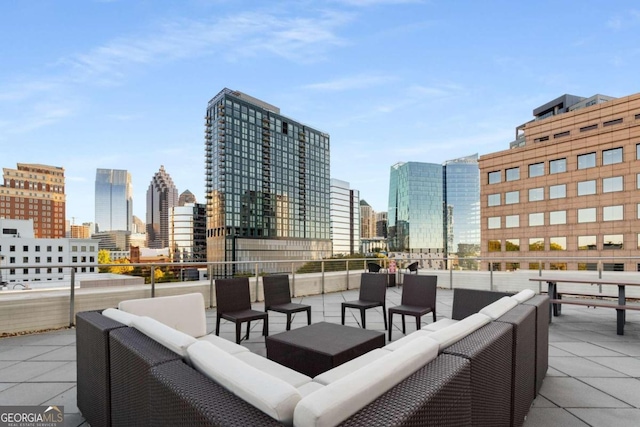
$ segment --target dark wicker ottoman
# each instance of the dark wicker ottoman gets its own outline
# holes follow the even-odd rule
[[[312,325],[266,337],[267,358],[311,377],[318,375],[370,351],[385,346],[385,333],[325,322],[320,322]]]

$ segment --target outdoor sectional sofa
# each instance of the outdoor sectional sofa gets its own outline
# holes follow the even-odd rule
[[[311,379],[252,353],[244,347],[205,332],[204,301],[199,294],[122,302],[118,309],[79,313],[77,319],[78,406],[91,426],[152,425],[269,426],[273,425],[324,426],[340,425],[349,426],[425,425],[450,426],[479,425],[496,426],[521,425],[539,386],[536,369],[543,354],[538,343],[548,332],[548,323],[538,322],[538,313],[548,313],[548,297],[523,298],[523,292],[512,298],[494,292],[485,295],[495,303],[475,307],[467,301],[468,293],[454,293],[454,307],[469,305],[469,315],[458,321],[441,322],[434,331],[420,330]]]

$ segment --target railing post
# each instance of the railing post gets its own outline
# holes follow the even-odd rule
[[[74,321],[75,301],[75,269],[73,266],[71,269],[70,298],[70,308],[69,327],[73,327],[75,323]]]
[[[154,298],[155,296],[155,265],[151,264],[150,271],[151,294],[151,297]]]
[[[322,272],[321,279],[321,292],[324,296],[325,290],[325,260],[322,260],[321,263],[321,274]]]
[[[450,277],[449,285],[449,289],[452,290],[453,288],[453,270],[452,265],[449,269]]]
[[[214,282],[213,275],[213,265],[209,264],[207,264],[207,268],[209,280],[209,288],[210,293],[209,298],[209,308],[213,308],[213,302],[214,290],[213,286]]]
[[[296,294],[295,289],[296,289],[294,264],[292,261],[291,266],[292,284],[292,292],[294,297],[296,297]]]
[[[259,287],[259,267],[257,262],[255,265],[255,301],[256,303],[259,299],[258,297]]]
[[[347,258],[346,263],[346,282],[347,290],[349,287],[349,261]]]
[[[490,289],[492,292],[494,288],[493,283],[493,262],[489,261],[490,280]]]

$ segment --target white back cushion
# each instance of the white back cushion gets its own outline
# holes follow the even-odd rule
[[[179,355],[189,361],[187,350],[190,345],[194,344],[197,340],[191,336],[176,330],[152,318],[144,316],[140,316],[133,321],[131,326],[137,329],[141,332]]]
[[[417,330],[397,340],[390,343],[383,347],[386,350],[390,351],[394,351],[412,341],[421,337],[429,335],[429,332],[421,330]]]
[[[313,381],[324,385],[328,384],[344,377],[378,359],[390,353],[389,350],[379,348],[370,351],[358,357],[340,365],[314,377]]]
[[[458,320],[443,318],[433,323],[425,325],[420,330],[432,332],[439,330],[456,323],[458,322]]]
[[[213,334],[209,334],[198,338],[198,340],[207,341],[213,344],[224,351],[230,354],[237,354],[243,352],[248,352],[249,349],[241,345],[221,337],[217,336]]]
[[[147,316],[157,320],[164,324],[194,337],[198,337],[206,335],[206,317],[204,305],[204,300],[201,293],[193,293],[182,295],[151,298],[129,300],[120,302],[118,308],[124,311],[141,316]]]
[[[518,303],[521,303],[526,301],[535,296],[535,292],[530,289],[526,289],[514,295],[511,298],[515,299]]]
[[[243,352],[233,355],[238,359],[259,370],[282,380],[290,384],[294,387],[298,388],[312,381],[311,377],[305,375],[285,366],[249,351],[250,352]]]
[[[279,421],[291,426],[293,418],[294,409],[302,397],[301,393],[293,386],[279,379],[257,369],[218,348],[209,342],[199,341],[188,348],[188,350],[193,366],[199,371],[237,396]]]
[[[489,323],[492,319],[484,314],[479,313],[475,313],[457,322],[439,330],[431,333],[427,336],[440,343],[440,349],[446,348],[475,331],[476,330]]]
[[[111,319],[119,322],[127,326],[131,326],[133,320],[137,318],[138,316],[121,310],[112,308],[108,308],[103,311],[102,315]]]
[[[325,427],[334,426],[342,422],[438,356],[438,343],[427,337],[422,337],[412,341],[383,357],[374,361],[346,376],[304,397],[295,408],[294,417],[294,425],[302,427]]]
[[[479,313],[484,314],[488,316],[493,320],[495,320],[519,304],[515,299],[508,296],[505,296],[480,310]]]

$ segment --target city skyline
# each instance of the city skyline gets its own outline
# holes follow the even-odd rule
[[[145,192],[150,178],[163,164],[180,192],[189,189],[201,203],[204,199],[203,112],[209,99],[223,86],[238,90],[280,107],[284,116],[304,118],[310,126],[331,134],[331,178],[348,181],[377,212],[387,211],[390,167],[398,162],[442,163],[448,159],[502,151],[515,137],[515,127],[533,118],[531,108],[566,93],[583,96],[599,93],[620,98],[639,91],[633,85],[640,54],[633,37],[640,25],[640,12],[623,1],[581,3],[581,7],[547,2],[531,4],[458,2],[452,4],[414,0],[341,0],[261,3],[214,0],[176,4],[99,1],[75,4],[71,14],[68,5],[39,1],[0,4],[0,18],[5,36],[1,42],[4,66],[0,71],[0,140],[4,168],[19,163],[43,164],[65,168],[66,218],[78,224],[93,221],[95,169],[124,169],[132,173],[134,216],[145,218]]]

